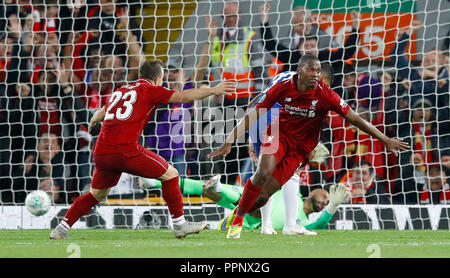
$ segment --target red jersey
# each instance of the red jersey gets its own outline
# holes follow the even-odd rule
[[[279,117],[268,127],[271,131],[271,135],[273,135],[273,131],[279,128],[280,136],[296,141],[306,153],[312,151],[317,145],[322,128],[329,111],[334,111],[342,116],[349,112],[350,107],[329,87],[319,81],[314,88],[307,92],[301,93],[298,91],[296,85],[298,75],[297,73],[284,81],[280,82],[269,88],[261,98],[256,107],[261,108],[270,109],[277,101],[281,106]]]
[[[106,113],[100,133],[94,150],[94,154],[125,152],[135,149],[142,131],[159,105],[167,103],[170,98],[175,91],[172,91],[160,86],[155,86],[145,79],[139,79],[136,83],[123,86],[113,92],[109,101],[105,106]]]

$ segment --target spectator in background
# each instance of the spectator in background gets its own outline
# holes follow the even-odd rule
[[[355,68],[353,64],[345,64],[343,67],[343,93],[342,98],[349,104],[352,109],[357,110],[358,98],[357,90],[358,88],[359,82],[363,76],[363,74],[359,73],[357,73]]]
[[[108,55],[99,57],[99,65],[95,68],[89,68],[89,78],[89,82],[84,83],[77,93],[77,94],[89,112],[90,117],[96,109],[99,109],[107,103],[115,88],[124,84],[126,79],[126,69],[124,66],[123,61],[120,57],[113,55]],[[89,118],[83,118],[83,124],[87,124]],[[92,65],[97,62],[91,60]]]
[[[119,38],[125,46],[126,56],[108,55],[107,52],[100,41],[94,39],[91,44],[85,46],[90,54],[97,53],[101,57],[89,57],[87,66],[82,66],[83,72],[82,78],[86,81],[87,88],[81,88],[79,92],[85,97],[86,103],[92,111],[100,108],[108,102],[110,96],[116,88],[123,85],[127,82],[132,82],[138,80],[138,71],[140,66],[145,60],[145,56],[141,47],[137,36],[130,30],[130,19],[128,13],[128,9],[124,9],[120,18],[120,23],[121,29],[118,30]]]
[[[137,37],[129,28],[129,21],[128,10],[124,9],[123,16],[120,17],[120,24],[123,28],[120,31],[120,39],[126,46],[128,56],[106,55],[103,45],[99,41],[98,34],[92,36],[91,38],[87,39],[89,43],[82,43],[80,49],[80,45],[75,45],[76,51],[74,50],[79,56],[74,60],[78,65],[74,75],[75,79],[80,81],[81,86],[75,86],[76,90],[90,110],[91,114],[104,105],[108,100],[114,89],[118,86],[123,85],[126,81],[132,82],[137,80],[137,75],[140,64],[145,60],[145,56],[141,48]],[[71,49],[69,46],[65,52],[69,53]],[[97,33],[95,30],[91,33]],[[86,55],[81,54],[86,52]]]
[[[57,0],[32,0],[33,14],[34,23],[33,24],[33,32],[45,32],[49,35],[58,37],[56,33],[58,29],[59,21],[58,17],[59,8],[59,4]]]
[[[224,109],[223,115],[226,117],[225,122],[225,127],[231,127],[235,125],[238,117],[243,116],[244,110],[247,106],[254,92],[262,90],[264,82],[264,55],[262,51],[263,47],[255,32],[248,27],[242,27],[240,24],[240,15],[239,2],[235,1],[225,2],[223,12],[224,19],[223,28],[211,28],[211,26],[218,26],[214,19],[207,18],[207,32],[215,31],[216,33],[210,53],[214,76],[214,80],[226,79],[235,81],[237,85],[236,91],[224,96],[221,103]],[[244,165],[244,161],[248,156],[247,144],[238,142],[237,146],[233,146],[231,151],[226,158],[226,165],[223,183],[234,184],[237,179],[239,170]],[[241,111],[242,115],[238,115],[239,111]],[[242,110],[235,110],[240,107]]]
[[[450,30],[449,30],[446,37],[444,39],[442,43],[442,49],[445,50],[449,51],[450,49]]]
[[[220,145],[214,141],[210,141],[212,134],[208,133],[211,127],[211,124],[217,120],[215,111],[220,111],[219,108],[223,101],[223,96],[212,96],[199,101],[195,102],[192,109],[193,113],[191,118],[192,122],[191,129],[193,132],[193,140],[186,146],[188,165],[190,172],[190,177],[196,176],[200,179],[210,178],[211,173],[223,173],[223,166],[219,158],[211,160],[207,158],[207,154]],[[208,29],[208,38],[204,44],[194,71],[189,79],[196,87],[203,88],[209,88],[213,78],[211,72],[215,71],[209,67],[210,63],[210,55],[218,30],[216,21],[209,17],[205,17],[205,22]],[[206,133],[198,134],[199,129]],[[197,119],[193,117],[197,115]]]
[[[42,50],[39,53],[38,58],[46,60],[48,56],[49,57],[59,57],[60,46],[59,41],[58,33],[59,25],[59,20],[58,16],[59,8],[59,4],[57,0],[32,0],[33,10],[33,24],[32,26],[33,36],[38,36],[41,43],[42,43],[38,49]],[[51,62],[54,64],[52,68],[56,68],[59,66],[53,61]],[[41,65],[42,68],[48,68],[48,66]]]
[[[40,70],[38,77],[38,82],[34,88],[34,96],[37,102],[36,112],[38,113],[38,133],[42,134],[46,132],[50,132],[55,134],[59,137],[61,137],[63,133],[63,129],[64,125],[63,120],[67,123],[71,123],[75,120],[72,114],[73,100],[77,101],[74,108],[82,113],[83,109],[83,105],[78,98],[73,99],[72,92],[72,87],[69,85],[70,71],[66,70],[62,64],[58,70]]]
[[[204,147],[203,138],[196,138],[193,132],[187,133],[191,131],[195,131],[197,127],[191,121],[196,121],[194,110],[199,109],[195,112],[203,115],[201,107],[195,107],[196,104],[203,106],[203,99],[202,104],[198,103],[193,103],[181,104],[183,103],[170,104],[165,107],[160,107],[155,114],[154,120],[150,122],[145,132],[147,136],[145,144],[164,158],[172,163],[182,177],[200,175],[199,156],[203,155],[205,159],[200,159],[201,162],[206,159],[206,154],[201,154]],[[205,56],[200,57],[195,69],[190,76],[186,76],[185,71],[169,63],[167,71],[165,71],[164,86],[171,90],[180,91],[196,88],[209,87],[209,83],[206,79],[206,68],[208,65],[208,60],[206,56],[210,46],[207,43],[202,51]],[[204,103],[209,106],[208,97]],[[197,139],[203,140],[197,143]],[[186,142],[185,138],[190,139]]]
[[[319,37],[318,46],[319,51],[322,50],[339,47],[339,44],[325,31],[321,29],[318,25],[314,24],[311,11],[304,6],[296,6],[293,11],[291,23],[292,27],[290,38],[291,42],[289,48],[293,50],[298,49],[300,45],[302,45],[307,37],[314,36]]]
[[[51,199],[53,204],[61,203],[63,202],[63,198],[62,196],[64,191],[62,187],[58,184],[56,184],[52,178],[45,178],[40,181],[39,186],[39,190],[41,190],[46,191],[49,195]]]
[[[21,20],[23,26],[25,18],[33,12],[32,6],[31,4],[32,0],[19,0],[15,1],[11,0],[5,0],[3,5],[1,6],[0,11],[1,18],[0,19],[0,26],[6,26],[8,22],[4,21],[4,20],[12,15],[14,15],[18,16]],[[1,10],[4,9],[3,11]]]
[[[334,80],[330,87],[342,97],[342,71],[344,66],[344,62],[352,57],[356,53],[357,47],[357,43],[359,39],[359,13],[353,10],[351,14],[352,20],[352,31],[344,46],[345,47],[333,48],[327,47],[324,49],[320,48],[320,39],[318,36],[312,35],[301,38],[299,43],[295,49],[289,48],[279,43],[273,36],[268,21],[268,14],[270,10],[270,5],[267,4],[260,6],[261,23],[260,34],[263,39],[264,39],[265,47],[272,55],[284,64],[283,71],[295,71],[298,66],[298,62],[301,56],[305,54],[311,54],[319,58],[320,62],[329,62],[333,68],[334,76]]]
[[[54,195],[56,202],[63,202],[64,200],[61,192],[65,189],[64,177],[63,154],[61,151],[61,144],[57,136],[52,133],[47,132],[39,136],[39,141],[37,147],[37,152],[33,152],[25,158],[25,167],[22,176],[16,174],[16,178],[14,186],[14,202],[19,204],[24,202],[27,194],[32,191],[41,188],[48,188],[47,183],[54,185],[53,189],[57,189],[61,191]]]
[[[327,122],[330,131],[325,130],[322,135],[323,138],[327,138],[332,145],[331,151],[332,155],[327,164],[327,170],[324,175],[329,182],[338,182],[342,175],[346,175],[345,168],[349,169],[353,167],[353,164],[359,160],[368,160],[381,178],[385,178],[385,171],[386,159],[384,153],[384,146],[375,140],[370,139],[368,135],[360,130],[359,131],[351,125],[344,121],[337,113],[331,112]],[[384,132],[384,96],[382,83],[377,79],[369,75],[356,72],[354,65],[345,63],[343,67],[344,72],[343,83],[343,98],[350,107],[359,113],[359,115],[376,127],[382,132]]]
[[[306,38],[312,37],[316,37],[318,41],[317,46],[318,51],[322,50],[338,48],[340,45],[325,31],[321,29],[318,25],[314,24],[311,11],[303,6],[298,6],[293,9],[291,23],[292,28],[286,39],[281,39],[280,43],[284,46],[292,51],[299,49],[303,45],[307,45]],[[274,77],[282,71],[286,71],[289,66],[293,66],[292,70],[296,71],[297,65],[294,66],[282,61],[278,56],[271,53],[274,58],[269,68],[270,77]]]
[[[65,69],[63,63],[58,70],[41,70],[38,79],[38,83],[34,88],[34,95],[37,105],[36,110],[38,122],[38,134],[52,133],[61,138],[65,138],[61,142],[63,153],[64,162],[70,165],[70,181],[65,188],[67,191],[76,191],[85,184],[89,182],[85,177],[90,175],[89,170],[87,170],[89,158],[88,146],[91,139],[89,134],[87,134],[84,122],[87,117],[86,107],[69,82],[71,71]]]
[[[146,145],[159,155],[171,163],[175,167],[182,178],[187,177],[187,172],[185,140],[184,136],[188,136],[191,134],[184,134],[187,126],[190,122],[191,109],[193,105],[192,103],[183,104],[181,103],[173,103],[157,109],[154,121],[148,129],[150,133],[146,140]],[[171,90],[179,91],[179,92],[190,89],[195,88],[194,84],[190,80],[190,78],[186,77],[183,69],[179,69],[172,65],[169,65],[166,75],[166,87]]]
[[[423,26],[422,21],[414,21],[411,27],[405,30],[401,30],[398,34],[398,41],[391,51],[391,60],[394,64],[402,80],[405,87],[409,92],[410,99],[408,103],[412,104],[425,97],[431,102],[432,106],[438,108],[436,118],[439,124],[439,130],[450,130],[450,108],[449,83],[449,73],[446,65],[444,65],[445,59],[441,50],[433,50],[424,54],[420,71],[412,67],[406,57],[405,51],[411,35]]]
[[[117,30],[120,26],[120,18],[124,14],[128,14],[128,6],[121,7],[117,4],[118,0],[100,0],[98,4],[89,9],[88,13],[89,27],[101,32],[100,41],[103,51],[108,55],[124,55],[127,53],[126,44],[120,39],[120,35]],[[129,20],[129,28],[137,38],[137,41],[142,42],[143,37],[134,17]]]
[[[426,183],[420,195],[420,202],[423,204],[450,204],[450,189],[447,177],[445,173],[439,164],[438,164],[428,166],[427,170],[427,175],[425,179]]]
[[[448,131],[442,131],[438,130],[435,113],[436,110],[428,99],[424,98],[413,104],[410,114],[411,115],[406,122],[398,122],[398,136],[402,138],[412,146],[411,151],[400,153],[398,158],[399,170],[395,185],[395,190],[396,194],[395,199],[397,203],[405,203],[407,204],[419,202],[419,194],[425,184],[426,168],[429,165],[442,160],[442,157],[449,154],[449,138]]]
[[[397,131],[402,128],[398,123],[408,123],[410,114],[409,103],[409,98],[405,89],[401,83],[397,79],[397,73],[394,71],[386,71],[386,70],[379,73],[378,75],[383,85],[384,104],[384,109],[385,121],[384,126],[386,130],[386,134],[390,137],[397,137]],[[387,154],[386,160],[387,170],[386,176],[388,177],[389,183],[389,188],[391,188],[391,192],[396,191],[394,190],[395,184],[395,180],[398,175],[398,157],[392,154]]]
[[[256,38],[256,33],[248,27],[240,27],[240,16],[239,3],[234,1],[225,2],[223,13],[224,17],[223,29],[210,28],[211,25],[217,25],[214,19],[207,19],[207,32],[216,31],[211,52],[211,66],[221,70],[220,76],[214,76],[215,80],[223,79],[236,80],[238,87],[237,92],[232,92],[232,96],[227,96],[223,101],[224,107],[233,106],[246,107],[254,91],[262,89],[263,83],[263,60],[262,45]]]
[[[362,160],[355,164],[351,170],[349,170],[348,174],[342,178],[340,182],[343,183],[350,189],[351,195],[348,201],[353,204],[391,204],[390,194],[386,193],[386,183],[379,181],[375,171],[370,163],[366,161]]]
[[[368,74],[358,74],[356,97],[356,111],[358,111],[361,117],[370,123],[382,132],[385,133],[384,122],[384,95],[382,82]],[[347,124],[345,124],[347,127],[345,137],[346,145],[346,153],[348,160],[347,167],[351,168],[356,161],[361,160],[365,160],[371,163],[377,174],[383,180],[386,176],[385,170],[386,162],[386,157],[384,153],[384,146],[377,141],[372,139],[365,132],[359,131]]]
[[[385,97],[385,109],[384,107],[386,129],[390,137],[391,136],[396,136],[397,132],[397,122],[404,122],[408,121],[409,113],[409,101],[407,93],[405,89],[401,83],[397,81],[397,76],[396,72],[390,71],[381,71],[378,76],[383,85],[383,94]]]
[[[0,33],[0,190],[2,194],[0,201],[6,204],[14,201],[13,188],[13,171],[23,164],[24,155],[26,151],[35,145],[35,134],[34,113],[33,109],[34,101],[31,92],[30,82],[28,80],[27,64],[29,55],[24,49],[22,39],[28,39],[22,36],[25,30],[21,26],[20,21],[15,15],[11,15],[8,19],[8,23]]]
[[[59,31],[60,37],[59,41],[63,48],[68,42],[69,36],[74,33],[80,34],[85,32],[87,28],[88,10],[87,0],[64,0],[59,2],[60,7],[58,17],[60,21],[59,27]]]

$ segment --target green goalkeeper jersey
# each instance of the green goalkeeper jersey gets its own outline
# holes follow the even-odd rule
[[[297,217],[297,221],[306,228],[311,230],[316,229],[324,229],[332,218],[332,214],[325,210],[315,222],[310,222],[308,217],[303,210],[304,203],[302,199],[302,195],[298,192],[298,200],[299,198]],[[226,184],[222,184],[222,189],[219,193],[222,198],[217,204],[225,208],[234,209],[238,204],[245,187]],[[271,219],[274,229],[282,230],[284,223],[284,203],[282,194],[282,190],[279,190],[272,195],[272,202]],[[185,178],[180,180],[180,186],[182,189],[183,194],[190,195],[202,195],[204,181]],[[261,226],[261,218],[255,218],[247,214],[244,219],[243,228],[246,229],[259,229]],[[148,180],[151,181],[153,187],[157,188],[161,188],[161,182],[157,180]]]
[[[302,199],[302,195],[298,192],[298,200],[299,198],[297,217],[297,221],[307,229],[324,229],[334,216],[325,210],[315,222],[310,222],[308,217],[303,210],[304,203]],[[282,190],[279,190],[272,195],[272,202],[271,219],[274,230],[275,229],[281,230],[284,225],[284,217],[285,213],[284,208],[284,203],[282,194]],[[240,186],[234,186],[226,184],[222,184],[222,200],[218,204],[226,208],[233,209],[238,204],[239,200],[234,195],[233,198],[228,198],[226,192],[232,192],[236,194],[242,195],[244,187]],[[247,214],[244,219],[243,226],[244,229],[257,229],[261,228],[261,219],[253,217]],[[235,202],[230,202],[232,200]]]
[[[297,215],[297,221],[307,229],[311,230],[318,229],[324,229],[331,220],[333,216],[326,209],[315,222],[310,222],[308,217],[305,213],[303,209],[304,203],[302,199],[302,195],[298,192],[298,199],[299,199]],[[272,204],[271,215],[272,227],[277,230],[283,229],[285,212],[284,209],[284,203],[282,194],[282,190],[279,190],[272,195]],[[243,227],[245,229],[261,229],[261,218],[255,218],[249,215],[245,215]]]

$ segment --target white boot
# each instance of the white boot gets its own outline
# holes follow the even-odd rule
[[[312,231],[307,230],[306,228],[299,224],[294,225],[296,226],[290,227],[286,227],[288,226],[283,227],[283,234],[286,235],[317,235],[317,233]]]

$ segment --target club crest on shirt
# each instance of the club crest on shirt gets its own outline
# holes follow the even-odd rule
[[[310,109],[315,110],[316,105],[318,102],[318,100],[312,100],[312,102],[310,108]]]
[[[308,117],[315,117],[315,113],[316,105],[318,102],[318,100],[312,100],[312,101],[309,112],[308,113]]]

